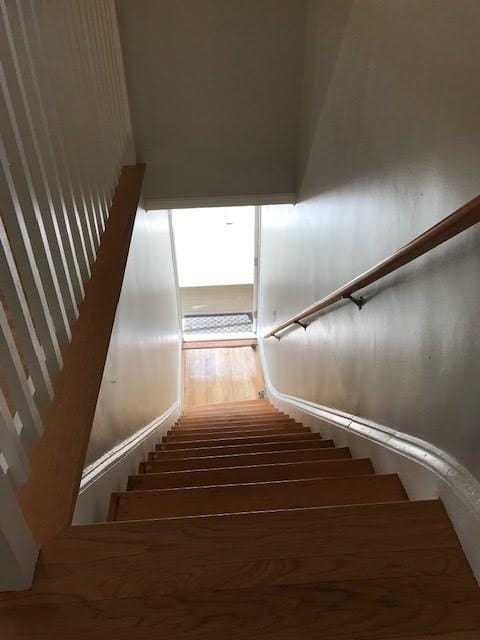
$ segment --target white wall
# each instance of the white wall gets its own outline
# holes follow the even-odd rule
[[[480,5],[476,0],[403,0],[399,2],[364,0],[349,3],[332,27],[332,70],[325,69],[314,54],[309,57],[305,76],[311,84],[321,73],[327,80],[325,91],[313,92],[310,114],[317,114],[316,122],[303,128],[310,132],[297,206],[265,207],[262,212],[259,321],[261,332],[326,294],[369,267],[479,193],[480,139],[480,55],[478,32]],[[362,293],[369,299],[362,312],[348,302],[317,319],[305,332],[298,327],[278,341],[270,338],[266,343],[266,357],[272,381],[280,391],[355,414],[421,438],[450,453],[480,479],[480,396],[477,388],[480,377],[480,229],[474,228]],[[311,38],[322,38],[323,22],[308,30]],[[316,16],[324,3],[310,2],[310,9]]]
[[[147,212],[140,209],[137,214],[124,280],[103,377],[86,460],[87,465],[97,459],[169,409],[179,398],[180,333],[167,211]]]
[[[180,288],[180,297],[182,313],[188,315],[252,312],[253,306],[253,285],[235,285],[204,287],[188,287]]]
[[[137,151],[140,159],[147,163],[145,198],[159,198],[282,193],[294,191],[295,183],[306,2],[301,0],[120,0],[117,2]]]

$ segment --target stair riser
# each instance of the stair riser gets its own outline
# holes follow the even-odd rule
[[[333,440],[309,440],[311,441],[291,442],[279,442],[263,444],[241,445],[225,446],[189,449],[181,449],[157,452],[148,455],[150,459],[176,459],[190,457],[221,456],[223,455],[262,452],[304,449],[330,447],[334,447]]]
[[[312,478],[340,476],[367,475],[373,473],[373,468],[369,459],[354,459],[356,460],[321,461],[250,467],[237,467],[221,470],[183,472],[147,474],[130,476],[127,488],[129,490],[146,490],[230,484],[238,484],[250,482],[263,482],[279,480],[292,480]]]
[[[289,434],[279,434],[245,437],[212,438],[207,440],[199,439],[178,442],[167,437],[163,439],[163,443],[156,446],[156,450],[160,451],[167,450],[208,447],[243,445],[273,443],[278,442],[315,441],[320,439],[320,434],[308,432],[307,433]]]
[[[129,520],[145,518],[182,517],[197,515],[259,511],[277,509],[300,508],[350,504],[361,504],[407,500],[407,496],[397,475],[372,475],[343,478],[332,478],[256,484],[233,485],[214,487],[152,491],[127,492],[113,495],[112,499],[116,506],[115,512],[111,519],[120,520]]]
[[[349,459],[351,455],[348,448],[335,448],[323,448],[276,452],[267,453],[247,454],[193,458],[188,458],[173,460],[151,461],[140,464],[139,473],[192,470],[193,469],[205,469],[259,465],[264,464],[278,464],[317,460]]]

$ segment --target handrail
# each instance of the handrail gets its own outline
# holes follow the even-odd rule
[[[474,225],[480,222],[480,196],[477,196],[457,210],[431,227],[391,255],[368,270],[345,284],[341,287],[313,304],[305,308],[299,313],[276,325],[264,335],[264,338],[275,337],[279,339],[278,333],[295,324],[306,327],[301,321],[308,317],[328,308],[343,299],[349,298],[361,308],[364,303],[363,298],[353,298],[352,294],[375,282],[438,246]]]

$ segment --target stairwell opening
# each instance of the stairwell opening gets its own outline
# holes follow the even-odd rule
[[[183,337],[187,341],[215,339],[250,338],[254,336],[255,245],[255,226],[256,208],[252,206],[190,208],[172,210],[172,221],[179,289]]]

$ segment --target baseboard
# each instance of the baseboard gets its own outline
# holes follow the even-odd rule
[[[137,473],[139,463],[146,459],[148,453],[176,421],[180,413],[180,404],[177,400],[160,416],[112,449],[84,469],[72,524],[82,524],[96,522],[102,522],[106,520],[111,493],[125,490],[128,475]]]
[[[414,500],[440,498],[444,505],[478,582],[480,583],[480,546],[478,542],[480,531],[480,482],[457,460],[446,452],[425,441],[354,415],[299,398],[281,393],[272,384],[263,348],[263,341],[259,340],[260,353],[267,394],[273,405],[325,437],[334,439],[338,446],[349,446],[354,457],[370,457],[378,473],[398,473],[410,498]]]

